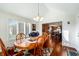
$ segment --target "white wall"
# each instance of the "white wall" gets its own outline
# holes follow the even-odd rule
[[[75,42],[76,44],[75,39],[75,32],[76,24],[75,26],[76,22],[75,17],[71,15],[72,16],[68,16],[67,18],[67,15],[63,21],[63,25],[62,23],[63,27],[62,29],[64,30],[68,30],[69,32],[69,40],[68,44],[66,43],[67,46],[69,43],[69,46],[71,46],[75,48],[76,48]],[[67,24],[67,21],[70,21],[70,24]],[[64,43],[64,40],[63,41]]]
[[[75,44],[77,49],[78,49],[79,52],[79,12],[76,16],[76,23],[75,34],[75,41],[73,42],[77,42]]]

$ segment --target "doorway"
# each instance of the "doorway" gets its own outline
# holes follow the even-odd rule
[[[51,22],[53,23],[48,23],[42,24],[42,35],[45,31],[45,33],[51,34],[52,40],[56,42],[62,42],[62,22]]]

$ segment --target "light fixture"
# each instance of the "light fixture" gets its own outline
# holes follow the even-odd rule
[[[38,9],[37,13],[38,11],[37,16],[36,16],[32,19],[36,21],[41,21],[45,18],[39,15],[39,2],[38,5]]]

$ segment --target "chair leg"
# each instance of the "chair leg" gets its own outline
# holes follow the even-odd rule
[[[34,56],[36,56],[36,47],[34,50]]]

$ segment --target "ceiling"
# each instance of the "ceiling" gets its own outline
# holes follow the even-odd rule
[[[77,3],[40,3],[39,6],[39,10],[40,16],[45,16],[43,17],[51,18],[49,17],[56,14],[57,15],[56,13],[61,13],[59,14],[64,13],[74,15],[76,15],[79,11],[79,4]],[[36,3],[0,3],[0,10],[3,11],[17,15],[31,19],[35,16],[37,16],[38,10],[37,12],[38,8],[38,4]]]

